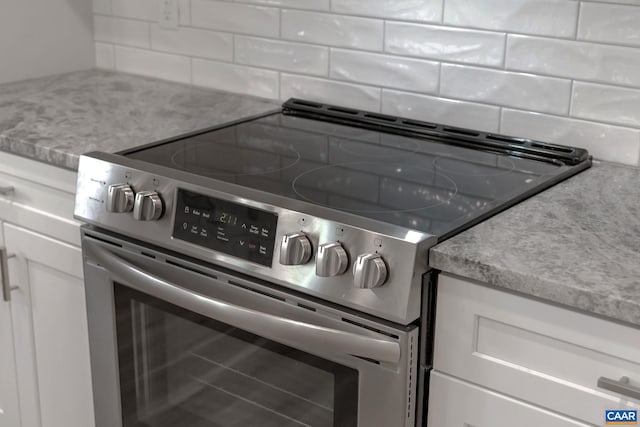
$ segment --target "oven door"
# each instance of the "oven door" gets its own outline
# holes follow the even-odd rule
[[[246,276],[139,245],[115,236],[84,230],[83,248],[96,420],[96,427],[234,427],[238,426],[283,427],[365,427],[414,426],[418,327],[405,327],[371,318],[295,294]]]

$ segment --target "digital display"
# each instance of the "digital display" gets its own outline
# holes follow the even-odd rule
[[[184,190],[179,188],[177,196],[176,211],[173,233],[173,237],[179,239],[263,265],[271,267],[275,242],[275,235],[277,224],[277,214]]]

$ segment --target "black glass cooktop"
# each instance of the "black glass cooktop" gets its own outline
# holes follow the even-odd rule
[[[297,199],[433,234],[444,238],[589,166],[588,154],[583,150],[413,121],[306,102],[299,101],[302,111],[285,107],[283,111],[125,153],[129,157],[248,187]]]

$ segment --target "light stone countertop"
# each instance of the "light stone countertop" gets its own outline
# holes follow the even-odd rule
[[[492,285],[624,322],[640,326],[640,169],[604,163],[595,162],[593,167],[432,248],[430,252],[430,265],[440,270],[488,283]]]
[[[596,162],[592,168],[438,245],[430,251],[430,265],[438,269],[548,301],[640,326],[640,169]],[[77,169],[79,154],[95,150],[114,152],[276,109],[280,105],[265,100],[120,73],[93,70],[0,85],[0,149],[69,169]]]
[[[144,77],[98,70],[90,70],[0,85],[0,150],[31,158],[76,171],[80,154],[93,151],[115,152],[276,109],[279,104],[252,97],[232,94]]]

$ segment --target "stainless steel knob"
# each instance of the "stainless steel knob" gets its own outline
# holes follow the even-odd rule
[[[127,184],[113,184],[108,187],[108,190],[106,208],[108,212],[113,212],[120,213],[132,211],[134,204],[134,193],[131,187]]]
[[[387,278],[388,271],[385,263],[381,256],[377,254],[364,254],[358,256],[354,264],[353,270],[354,278],[354,286],[358,288],[369,289],[378,287],[384,284]]]
[[[156,191],[141,191],[136,194],[133,212],[134,219],[144,221],[150,221],[159,219],[163,212],[163,203]]]
[[[339,242],[332,242],[319,245],[316,260],[316,275],[323,277],[330,277],[339,275],[344,273],[348,266],[348,254]]]
[[[301,265],[306,263],[310,260],[312,253],[312,249],[311,242],[305,234],[301,232],[290,233],[283,236],[280,249],[280,264],[287,265]]]

